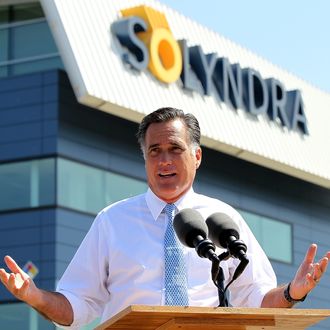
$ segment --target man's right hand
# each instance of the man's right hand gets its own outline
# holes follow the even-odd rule
[[[8,273],[4,268],[0,269],[0,280],[11,293],[17,298],[33,307],[46,318],[59,324],[66,325],[70,325],[73,321],[73,310],[71,305],[65,296],[60,293],[46,291],[38,288],[33,281],[17,264],[10,256],[6,256],[4,260],[11,273]]]
[[[38,296],[40,296],[40,290],[36,286],[33,281],[17,264],[14,259],[9,256],[5,256],[4,260],[11,273],[8,273],[4,268],[0,269],[0,278],[2,282],[9,291],[17,298],[33,306],[37,303]]]

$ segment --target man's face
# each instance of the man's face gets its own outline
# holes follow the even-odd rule
[[[193,152],[186,126],[181,119],[177,119],[166,122],[150,124],[146,132],[145,141],[145,163],[148,182],[150,188],[158,197],[168,203],[172,203],[179,199],[192,185],[195,177],[196,171],[200,164],[201,160],[201,149],[197,147],[195,152]]]

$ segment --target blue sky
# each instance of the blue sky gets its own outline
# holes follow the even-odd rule
[[[211,0],[158,0],[180,13],[194,20],[263,57],[271,62],[301,78],[330,94],[330,0],[315,0],[311,1],[303,0]]]

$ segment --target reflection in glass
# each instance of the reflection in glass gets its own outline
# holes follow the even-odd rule
[[[7,304],[0,304],[0,329],[21,330],[23,329],[28,330],[54,330],[55,328],[53,324],[49,321],[48,321],[38,314],[35,310],[24,303],[11,303]]]
[[[35,56],[45,55],[51,53],[57,53],[57,48],[53,39],[49,28],[47,23],[43,18],[43,20],[28,24],[11,27],[10,35],[11,37],[11,56],[10,60],[14,60],[18,59],[27,58]]]
[[[244,218],[268,257],[274,260],[280,261],[288,263],[292,263],[292,227],[290,224],[272,219],[245,211],[240,211],[240,212]]]
[[[36,160],[4,164],[0,165],[0,193],[1,197],[0,202],[0,210],[8,210],[12,209],[36,207],[48,205],[53,205],[55,201],[55,163],[54,159],[39,159],[41,160]]]
[[[108,205],[116,201],[145,192],[147,188],[147,184],[143,181],[132,178],[122,175],[106,171],[60,158],[58,161],[57,188],[58,194],[58,205],[86,212],[95,214]]]
[[[5,6],[0,7],[0,78],[16,75],[41,71],[49,69],[65,69],[60,56],[48,24],[44,16],[40,3]]]

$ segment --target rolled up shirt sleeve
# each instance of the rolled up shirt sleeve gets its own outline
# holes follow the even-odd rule
[[[83,325],[92,321],[102,313],[104,305],[109,301],[109,293],[107,288],[108,275],[107,277],[108,267],[108,249],[104,240],[104,236],[99,234],[103,232],[102,214],[99,214],[96,218],[76,253],[63,275],[57,286],[56,291],[64,295],[69,301],[73,310],[73,323],[69,326],[64,326],[56,324],[59,327],[66,329],[78,329]]]
[[[232,284],[229,288],[230,292],[230,302],[235,307],[260,307],[263,299],[266,293],[277,286],[277,281],[276,276],[268,258],[249,228],[246,223],[238,213],[237,215],[232,217],[239,223],[240,231],[240,238],[247,244],[247,256],[249,260],[249,264],[244,271]],[[231,271],[232,275],[240,261],[236,258],[233,262]]]

